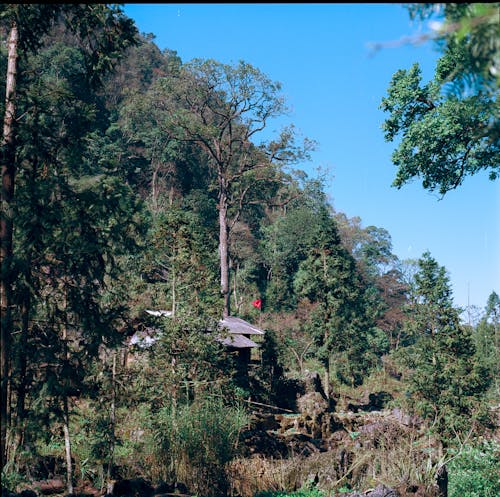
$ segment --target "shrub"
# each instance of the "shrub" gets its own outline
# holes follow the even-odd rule
[[[480,447],[467,447],[458,454],[448,465],[449,477],[449,497],[496,497],[500,483],[500,443],[493,441],[491,442],[484,442]]]
[[[165,480],[182,481],[199,494],[208,497],[213,495],[222,496],[228,492],[228,481],[225,466],[237,455],[239,431],[249,422],[242,408],[225,405],[222,399],[215,397],[207,397],[197,400],[193,403],[180,406],[170,405],[161,409],[156,415],[154,434],[158,456],[165,469]]]

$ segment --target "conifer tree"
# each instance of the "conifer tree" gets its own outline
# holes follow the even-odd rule
[[[118,7],[75,5],[38,6],[9,4],[2,7],[2,22],[19,31],[18,60],[12,63],[7,80],[17,82],[16,92],[12,91],[12,84],[8,82],[6,118],[18,123],[16,127],[4,126],[2,174],[2,204],[2,305],[7,312],[2,314],[2,399],[12,385],[11,365],[12,355],[16,356],[21,375],[18,394],[18,414],[23,417],[28,365],[25,348],[35,315],[49,287],[56,291],[51,296],[55,298],[63,287],[70,293],[87,277],[96,278],[106,259],[107,242],[85,243],[86,236],[96,238],[91,213],[86,211],[92,204],[103,200],[95,191],[96,184],[81,188],[83,183],[75,184],[82,177],[89,135],[102,121],[96,119],[96,93],[105,72],[111,69],[125,47],[134,41],[136,31],[131,20],[127,19]],[[2,402],[2,461],[5,465],[7,453],[6,434],[11,416],[8,402]],[[74,292],[74,301],[65,297],[64,302],[73,302],[73,312],[81,303],[80,298],[95,310],[92,298],[100,298],[98,293],[89,298],[82,284],[82,293]],[[12,349],[14,329],[21,326],[21,341],[18,348]],[[70,259],[77,242],[78,249],[89,250],[87,257]],[[15,77],[15,64],[22,68],[21,77]],[[103,197],[109,196],[109,190],[101,183]],[[73,217],[86,213],[80,225]],[[68,467],[68,491],[73,487]],[[69,330],[63,326],[60,339]],[[92,324],[85,317],[83,327]],[[57,310],[57,322],[62,323]]]
[[[474,420],[478,421],[484,413],[482,403],[484,394],[491,380],[489,373],[476,359],[474,343],[469,329],[460,324],[459,311],[453,305],[451,288],[446,270],[427,251],[418,261],[419,269],[415,276],[416,303],[410,313],[409,327],[412,326],[415,343],[403,350],[404,361],[412,370],[409,386],[410,402],[415,410],[429,420],[438,435],[444,443],[449,443],[457,433],[461,433],[473,426]]]
[[[294,283],[297,292],[314,304],[308,324],[311,333],[314,337],[318,348],[318,356],[325,368],[325,394],[329,396],[330,374],[332,359],[336,360],[335,368],[337,375],[342,381],[355,385],[360,384],[368,368],[366,352],[368,348],[368,337],[371,330],[371,325],[366,313],[363,285],[354,260],[350,254],[342,247],[335,223],[325,207],[318,217],[318,230],[306,259],[300,263]],[[342,361],[343,356],[348,361]]]

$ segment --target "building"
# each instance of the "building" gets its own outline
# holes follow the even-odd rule
[[[251,358],[252,349],[256,349],[260,347],[251,337],[263,336],[265,332],[259,328],[238,317],[230,316],[218,321],[219,330],[214,335],[216,340],[225,346],[228,352],[237,354],[239,365],[243,371],[247,371]],[[136,330],[129,338],[128,342],[129,346],[135,346],[141,349],[148,348],[156,342],[161,331],[160,329],[150,326],[145,326],[141,324],[136,324]],[[149,310],[145,310],[147,314],[157,317],[172,317],[172,311],[159,310],[155,311]]]

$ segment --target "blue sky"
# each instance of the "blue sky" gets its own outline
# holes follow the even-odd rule
[[[396,145],[384,141],[381,125],[386,116],[379,108],[393,74],[399,69],[409,69],[414,62],[420,63],[425,81],[432,78],[435,61],[439,56],[430,43],[417,45],[402,43],[373,52],[369,44],[375,42],[393,42],[428,31],[428,26],[411,22],[406,9],[400,4],[162,4],[126,4],[123,11],[135,20],[140,32],[155,34],[158,47],[175,50],[184,63],[194,58],[210,58],[229,64],[242,60],[255,66],[273,80],[282,83],[284,95],[291,110],[286,122],[293,123],[303,136],[316,140],[319,144],[310,161],[299,166],[313,178],[318,168],[327,173],[327,193],[334,208],[350,217],[360,216],[363,226],[373,225],[387,229],[392,238],[394,252],[400,259],[419,258],[426,250],[449,271],[456,306],[474,305],[483,308],[491,291],[500,292],[500,181],[490,182],[485,173],[468,178],[462,186],[446,195],[442,200],[422,188],[419,181],[395,190],[391,185],[396,169],[389,158]],[[279,131],[280,122],[268,132]]]

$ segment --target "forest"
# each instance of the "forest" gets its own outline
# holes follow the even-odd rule
[[[334,209],[326,196],[323,176],[311,177],[302,170],[316,144],[313,139],[301,139],[292,124],[269,138],[269,124],[288,111],[281,85],[244,61],[229,65],[208,58],[183,62],[174,49],[159,50],[152,34],[143,34],[116,4],[1,4],[0,8],[1,56],[2,174],[0,231],[1,253],[1,436],[2,496],[165,497],[172,495],[207,497],[360,497],[494,497],[500,485],[500,392],[499,363],[500,297],[494,289],[475,319],[464,319],[464,309],[455,307],[448,271],[427,251],[416,259],[400,260],[393,252],[390,232]],[[394,144],[395,188],[419,178],[423,189],[445,194],[481,170],[494,180],[499,176],[499,4],[444,4],[441,53],[432,82],[423,83],[419,65],[397,72],[379,102],[386,116],[381,133]],[[409,18],[428,18],[435,4],[407,4]]]

